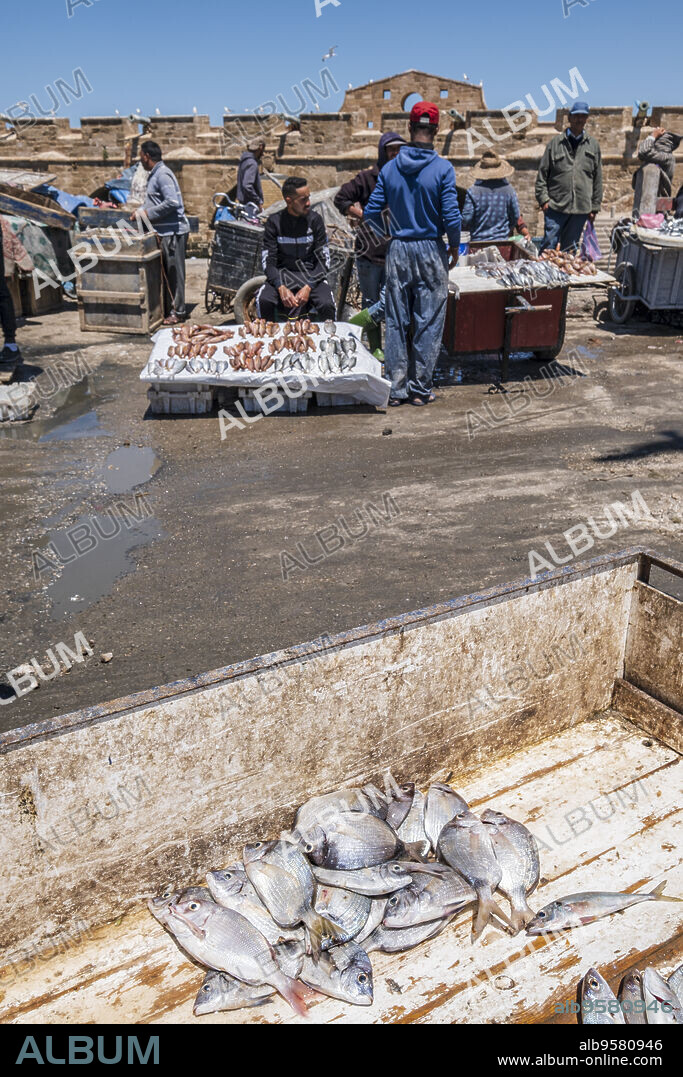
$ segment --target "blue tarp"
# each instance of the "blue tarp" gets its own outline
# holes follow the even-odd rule
[[[91,207],[95,205],[94,200],[88,196],[82,195],[72,195],[48,184],[44,184],[36,189],[36,193],[42,194],[52,198],[57,202],[60,207],[70,213],[75,214],[77,210],[80,206]]]

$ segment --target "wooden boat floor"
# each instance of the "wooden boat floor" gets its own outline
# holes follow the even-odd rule
[[[683,875],[679,850],[681,770],[680,756],[611,711],[492,764],[460,784],[455,774],[452,779],[476,812],[489,805],[528,824],[540,842],[542,881],[529,903],[536,909],[557,897],[585,890],[649,890],[665,878],[667,894],[683,896]],[[635,906],[620,914],[551,938],[509,937],[490,925],[476,944],[470,942],[471,911],[461,914],[440,936],[400,955],[373,954],[374,1006],[356,1007],[309,992],[309,1019],[317,1023],[449,1023],[458,1022],[521,1023],[577,1020],[572,1016],[557,1016],[555,1005],[575,1000],[578,980],[594,964],[615,989],[625,971],[649,963],[667,975],[682,962],[683,903],[652,900]],[[104,1022],[145,1022],[280,1023],[301,1021],[279,997],[257,1008],[194,1018],[191,1009],[204,972],[187,959],[144,907],[118,922],[84,933],[63,952],[37,961],[26,971],[0,970],[0,1021],[24,1023]]]

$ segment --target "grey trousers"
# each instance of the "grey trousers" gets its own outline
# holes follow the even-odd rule
[[[433,374],[440,351],[446,314],[448,291],[448,257],[443,241],[430,239],[409,241],[393,239],[389,248],[387,260],[385,359],[386,376],[391,382],[391,399],[404,399],[415,396],[427,399],[431,391]],[[407,333],[412,327],[412,344]]]
[[[161,236],[161,245],[163,265],[166,281],[163,287],[164,313],[166,317],[172,313],[184,317],[186,313],[185,302],[185,262],[188,233],[165,235]]]

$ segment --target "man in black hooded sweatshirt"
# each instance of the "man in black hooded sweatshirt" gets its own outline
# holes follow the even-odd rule
[[[355,318],[355,324],[360,324],[366,329],[372,351],[381,346],[381,332],[370,316],[364,319],[367,309],[378,302],[386,274],[385,265],[390,235],[380,237],[371,226],[361,224],[357,229],[355,246],[357,271],[362,295],[363,311]],[[361,171],[351,180],[341,186],[333,202],[339,211],[353,220],[362,221],[364,210],[375,188],[380,171],[387,162],[394,159],[406,141],[397,132],[387,132],[380,137],[378,148],[378,161],[372,168]]]

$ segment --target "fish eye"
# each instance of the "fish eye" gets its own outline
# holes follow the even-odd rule
[[[232,874],[232,873],[226,871],[226,872],[223,873],[225,879],[229,879],[233,877]]]
[[[543,911],[539,911],[537,915],[539,917],[537,918],[543,919],[546,917],[546,913]]]
[[[598,981],[594,978],[591,978],[589,981],[589,986],[594,989],[598,989],[599,985]]]
[[[395,906],[398,902],[398,897],[394,896],[392,896],[389,900],[388,904],[392,906]]]
[[[308,853],[312,852],[314,848],[312,844],[310,843],[306,843],[304,847],[306,852]]]
[[[357,979],[359,983],[363,984],[367,982],[368,980],[368,975],[362,972],[358,975]]]
[[[261,847],[262,843],[260,842],[256,842],[252,844],[252,848],[257,849]]]
[[[398,874],[402,872],[402,870],[403,870],[399,864],[393,864],[390,869],[394,874]]]
[[[200,908],[198,902],[191,902],[188,907],[191,911],[194,911]]]
[[[161,896],[165,898],[170,897],[173,892],[172,886],[168,886],[163,892]]]

